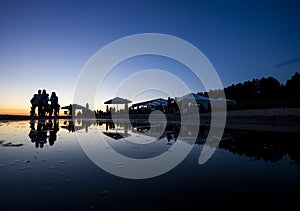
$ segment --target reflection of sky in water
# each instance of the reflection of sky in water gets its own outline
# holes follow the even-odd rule
[[[24,209],[44,209],[44,207],[51,209],[61,208],[68,209],[75,208],[82,209],[97,208],[112,209],[135,208],[160,208],[169,209],[198,207],[203,208],[233,208],[239,205],[243,208],[257,208],[260,201],[265,208],[271,205],[285,208],[297,202],[297,197],[300,186],[299,178],[300,174],[299,160],[287,146],[272,141],[274,137],[293,143],[298,140],[298,135],[292,135],[280,136],[276,134],[263,137],[260,141],[267,140],[260,148],[253,144],[255,135],[247,135],[252,140],[252,145],[240,146],[238,141],[242,138],[248,141],[242,133],[232,139],[225,139],[210,160],[203,165],[198,165],[198,159],[204,143],[200,139],[186,159],[175,168],[162,176],[145,180],[132,180],[116,177],[100,169],[89,160],[81,148],[67,120],[59,120],[59,127],[54,144],[50,146],[48,136],[47,141],[42,148],[37,148],[30,138],[31,125],[29,121],[22,121],[0,122],[0,185],[1,209],[15,208]],[[124,128],[124,126],[106,127],[105,123],[100,125],[95,122],[75,122],[74,129],[83,134],[88,134],[95,137],[94,141],[99,141],[99,135],[103,136],[113,150],[128,156],[142,158],[155,156],[169,149],[175,141],[174,139],[175,133],[162,135],[160,140],[152,142],[151,137],[148,136],[150,144],[139,144],[135,142],[142,138],[146,139],[147,135],[137,130],[144,131],[142,126]],[[285,152],[276,161],[272,157],[275,149],[278,156],[278,147],[284,148]],[[134,137],[135,141],[131,142],[115,134],[122,134],[127,133],[128,137]],[[295,151],[300,152],[297,144],[291,146]],[[259,155],[263,149],[265,157]],[[116,168],[122,168],[116,163]],[[105,136],[104,132],[111,133]],[[201,133],[205,135],[205,129]],[[169,141],[166,137],[171,137]]]

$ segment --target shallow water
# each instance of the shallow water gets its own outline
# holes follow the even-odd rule
[[[208,130],[202,127],[199,136],[189,155],[174,168],[162,175],[147,179],[127,179],[113,175],[99,167],[91,161],[81,146],[85,140],[99,153],[103,153],[107,150],[112,150],[124,156],[139,159],[146,159],[158,156],[166,151],[170,151],[177,140],[178,132],[187,129],[175,124],[168,125],[167,133],[161,129],[159,124],[149,130],[149,125],[142,122],[128,126],[121,123],[114,125],[108,122],[84,121],[78,121],[74,122],[66,120],[52,121],[46,120],[45,122],[31,121],[0,121],[0,210],[15,209],[25,210],[66,209],[77,209],[81,210],[92,209],[156,209],[160,210],[177,209],[227,209],[250,210],[260,208],[288,208],[297,204],[300,188],[300,143],[299,134],[267,133],[260,133],[241,131],[225,131],[224,137],[212,157],[204,165],[199,165],[198,161]],[[115,162],[107,160],[108,164],[121,171],[126,170],[126,162]],[[104,141],[110,146],[106,148],[97,148],[98,144]]]

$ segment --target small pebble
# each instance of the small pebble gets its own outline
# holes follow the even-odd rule
[[[104,190],[102,191],[101,192],[102,195],[107,195],[108,193],[108,191]]]
[[[53,188],[49,187],[48,186],[47,191],[51,191],[52,189]]]

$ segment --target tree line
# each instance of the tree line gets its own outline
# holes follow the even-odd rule
[[[299,93],[300,89],[300,75],[297,71],[291,78],[287,80],[285,84],[281,84],[278,80],[273,77],[264,77],[260,79],[254,78],[256,79],[249,80],[242,83],[233,84],[225,88],[224,89],[225,95],[227,99],[236,100],[236,109],[248,109],[263,108],[286,107],[300,107],[300,97]],[[210,90],[207,92],[199,92],[196,94],[200,95],[213,98],[218,95],[221,90]]]

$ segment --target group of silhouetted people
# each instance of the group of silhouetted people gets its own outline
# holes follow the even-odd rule
[[[59,112],[60,106],[58,102],[58,98],[55,92],[52,92],[52,93],[49,99],[49,94],[47,93],[45,89],[42,90],[44,91],[38,90],[38,93],[33,95],[33,97],[30,101],[32,106],[31,107],[30,115],[33,116],[37,116],[35,115],[42,116],[46,116],[47,114],[50,116],[55,115],[53,116],[58,116],[59,114]],[[38,110],[38,114],[36,114],[36,107]],[[49,103],[50,100],[50,105]]]

